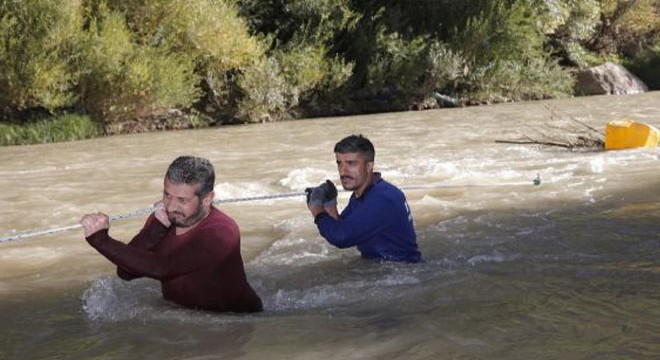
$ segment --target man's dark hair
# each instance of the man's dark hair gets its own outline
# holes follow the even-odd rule
[[[173,183],[176,184],[199,185],[195,194],[201,199],[213,190],[215,181],[215,173],[214,168],[210,161],[204,158],[191,156],[180,156],[171,163],[166,173],[166,178]]]
[[[334,152],[343,154],[346,153],[360,153],[367,162],[373,162],[375,158],[375,150],[373,145],[369,139],[360,134],[361,135],[351,135],[343,139],[336,144],[334,148]]]

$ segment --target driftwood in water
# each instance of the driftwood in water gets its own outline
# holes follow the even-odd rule
[[[575,149],[579,148],[592,149],[602,149],[604,146],[604,134],[591,126],[576,118],[570,115],[562,116],[558,115],[559,110],[552,108],[546,104],[545,106],[550,112],[550,122],[542,129],[531,127],[526,127],[529,133],[521,134],[518,139],[508,140],[496,140],[495,143],[522,144],[526,144],[550,146],[562,147],[568,149]]]

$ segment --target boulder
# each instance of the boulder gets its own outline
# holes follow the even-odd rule
[[[588,95],[609,95],[632,94],[644,92],[648,91],[648,87],[637,77],[622,66],[614,63],[606,63],[602,65],[581,70],[577,75],[575,90],[577,94]]]

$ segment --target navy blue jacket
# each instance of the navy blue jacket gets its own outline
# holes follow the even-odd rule
[[[387,260],[413,263],[421,261],[421,255],[418,249],[412,216],[404,194],[395,186],[382,179],[380,173],[374,173],[374,181],[359,198],[352,195],[347,206],[340,215],[340,221],[323,212],[316,216],[315,221],[321,235],[330,243],[339,248],[357,247],[363,258]]]

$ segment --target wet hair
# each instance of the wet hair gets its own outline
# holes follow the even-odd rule
[[[215,173],[214,168],[210,161],[204,158],[191,156],[180,156],[171,163],[165,175],[170,182],[176,184],[199,185],[195,193],[200,199],[205,196],[213,190],[215,181]]]
[[[342,154],[347,153],[357,153],[361,154],[364,159],[368,162],[373,162],[375,158],[375,150],[373,145],[369,139],[360,134],[361,135],[351,135],[343,139],[336,144],[334,148],[334,152]]]

